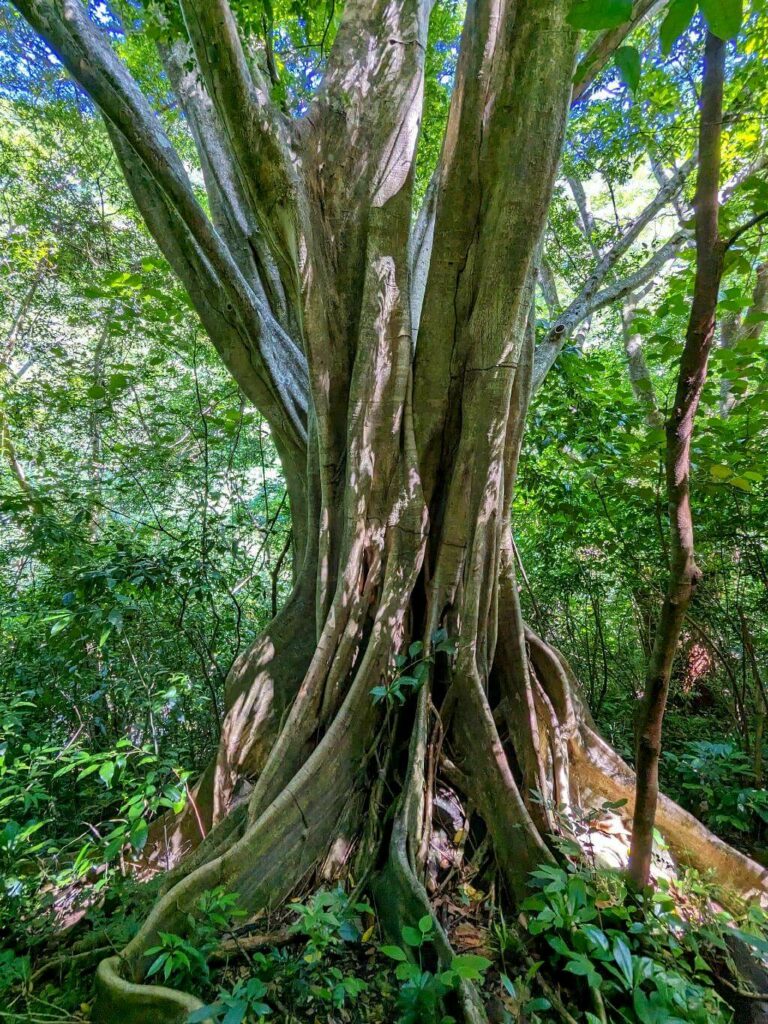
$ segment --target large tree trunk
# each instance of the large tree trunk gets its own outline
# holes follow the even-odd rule
[[[430,911],[424,881],[435,777],[443,775],[469,799],[485,821],[511,900],[523,894],[528,871],[550,855],[546,836],[556,826],[552,809],[633,797],[632,773],[597,734],[561,655],[523,625],[514,573],[509,511],[531,385],[534,341],[532,303],[535,263],[560,151],[570,94],[576,39],[566,22],[569,0],[476,0],[469,4],[442,157],[423,215],[411,230],[412,188],[430,0],[348,0],[321,90],[301,124],[289,126],[267,109],[258,69],[248,68],[226,0],[180,0],[200,78],[178,89],[207,171],[216,231],[203,224],[153,122],[105,48],[94,40],[79,0],[16,0],[101,106],[138,204],[232,372],[270,420],[290,490],[299,569],[291,600],[230,674],[221,746],[183,817],[156,827],[149,848],[152,865],[173,868],[167,890],[132,943],[98,967],[98,1022],[181,1022],[197,1001],[183,993],[141,984],[159,931],[184,932],[187,912],[205,889],[224,884],[249,912],[280,903],[310,872],[332,877],[348,867],[370,879],[388,927]],[[725,847],[673,804],[662,802],[659,820],[679,854],[698,866],[723,868],[743,892],[763,888],[761,868]],[[395,678],[394,659],[419,639],[429,667],[420,689],[401,707],[375,703],[370,690]],[[461,994],[467,1020],[485,1019],[469,986]],[[455,653],[432,651],[438,628],[455,641]],[[379,813],[394,786],[400,793],[393,818]],[[437,957],[450,957],[447,939],[438,928]]]

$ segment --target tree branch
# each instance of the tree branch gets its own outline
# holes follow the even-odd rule
[[[594,239],[594,218],[590,209],[582,182],[576,176],[568,176],[566,179],[570,188],[579,213],[581,230],[596,260],[600,260],[600,251]]]
[[[643,351],[642,335],[633,329],[633,323],[637,306],[640,296],[631,296],[621,309],[623,342],[627,360],[629,378],[633,393],[637,401],[645,410],[647,423],[651,426],[658,427],[663,426],[664,418],[659,409],[653,381]]]
[[[634,6],[631,19],[618,27],[604,31],[595,40],[579,63],[576,70],[571,101],[572,107],[581,101],[584,97],[597,77],[606,66],[615,52],[619,48],[630,33],[640,24],[666,6],[669,0],[639,0]]]
[[[300,309],[298,194],[298,179],[291,160],[285,126],[271,100],[268,85],[253,62],[249,65],[240,38],[237,23],[227,0],[179,0],[189,36],[207,91],[216,110],[228,145],[233,155],[240,185],[260,223],[279,267],[284,286],[296,309]]]
[[[607,275],[607,268],[597,278],[597,270],[590,278],[577,296],[559,316],[535,350],[533,378],[533,390],[538,389],[560,353],[578,326],[590,316],[620,299],[633,293],[653,279],[665,264],[675,258],[692,237],[691,231],[681,230],[656,251],[643,265],[631,274],[611,283],[599,291],[595,291]]]
[[[757,267],[756,278],[751,304],[743,320],[736,314],[723,320],[721,325],[720,348],[729,349],[746,340],[756,341],[761,337],[765,324],[764,316],[768,310],[768,263],[764,262]],[[729,415],[737,401],[732,389],[732,382],[727,376],[721,380],[720,393],[720,412],[723,417]]]
[[[755,215],[737,229],[724,243],[724,250],[727,251],[744,234],[763,221],[768,217],[768,210]]]
[[[317,170],[323,167],[323,202],[332,216],[344,206],[346,219],[353,220],[353,211],[381,206],[402,189],[412,170],[422,109],[424,64],[429,16],[434,0],[348,0],[328,60],[325,76],[306,119],[311,129],[306,147],[309,177],[317,178]]]
[[[300,317],[295,309],[289,305],[276,263],[261,231],[258,220],[250,206],[239,179],[235,160],[229,148],[221,122],[203,83],[191,44],[181,38],[170,47],[160,47],[161,59],[186,118],[199,156],[213,221],[252,288],[268,305],[282,326],[296,337],[300,337]]]
[[[542,252],[537,269],[537,277],[541,292],[549,314],[550,320],[555,319],[561,308],[561,303],[554,273],[551,265],[544,254]]]
[[[179,215],[120,132],[108,121],[107,129],[129,189],[148,228],[187,292],[206,331],[235,379],[268,420],[285,444],[298,443],[302,448],[306,438],[307,383],[305,362],[292,340],[282,332],[276,338],[270,330],[262,335],[262,346],[274,368],[279,391],[276,395],[272,379],[247,333],[226,303],[219,283],[198,245],[187,230]],[[273,328],[279,330],[278,325],[272,320]]]
[[[670,560],[668,584],[647,669],[646,683],[637,721],[636,792],[628,873],[639,890],[649,883],[655,815],[658,796],[658,769],[663,721],[672,668],[685,616],[701,574],[695,562],[693,519],[690,498],[690,455],[694,421],[707,376],[708,360],[714,337],[718,293],[722,274],[724,250],[718,227],[722,120],[726,43],[707,31],[705,49],[699,132],[699,164],[695,196],[696,270],[693,298],[672,409],[666,427],[666,485],[669,508]]]
[[[409,261],[411,280],[410,288],[411,298],[411,321],[414,340],[417,336],[425,290],[431,261],[438,193],[438,174],[436,170],[429,183],[409,238]]]
[[[225,315],[238,318],[248,344],[251,361],[263,361],[262,377],[272,396],[272,410],[282,402],[279,386],[279,364],[284,355],[268,343],[279,337],[286,339],[243,276],[228,249],[196,199],[182,162],[161,128],[148,103],[125,66],[114,53],[105,34],[91,22],[79,0],[13,0],[16,6],[33,27],[58,54],[72,76],[93,99],[114,131],[109,131],[114,144],[118,132],[147,171],[155,187],[173,210],[168,226],[175,228],[181,246],[186,239],[178,227],[181,222],[199,251],[194,258],[200,268],[203,258],[210,282],[218,281]],[[284,427],[291,426],[292,441],[301,445],[303,430],[302,418],[289,403],[282,418]],[[159,196],[155,196],[155,208],[160,209]]]

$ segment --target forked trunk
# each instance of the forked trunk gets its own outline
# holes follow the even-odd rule
[[[27,17],[53,44],[105,113],[125,174],[148,225],[187,288],[226,365],[269,420],[284,465],[298,542],[296,587],[285,608],[231,672],[220,748],[180,822],[163,821],[154,829],[147,861],[170,872],[166,891],[124,953],[99,965],[96,1021],[127,1024],[181,1022],[198,1002],[184,993],[142,984],[158,931],[184,932],[188,913],[204,890],[224,885],[249,913],[281,902],[307,875],[367,877],[388,929],[430,911],[425,879],[434,784],[442,776],[477,808],[490,837],[511,902],[524,893],[528,871],[550,855],[546,836],[573,807],[632,796],[632,773],[596,734],[563,657],[523,624],[514,574],[509,512],[531,384],[534,337],[532,302],[536,258],[553,185],[569,102],[576,38],[566,21],[569,0],[475,0],[469,4],[441,161],[419,221],[411,228],[414,161],[421,109],[430,0],[348,0],[320,91],[301,123],[289,126],[269,105],[269,91],[245,56],[227,0],[180,0],[189,44],[164,56],[201,155],[215,226],[208,223],[143,98],[76,0],[15,0]],[[680,854],[700,866],[726,866],[742,891],[762,889],[762,869],[722,845],[675,805],[662,803],[659,822]],[[398,681],[396,659],[418,640],[425,669],[417,688]],[[466,1020],[483,1021],[483,1010],[470,985],[460,992]],[[450,958],[448,938],[436,927],[435,955]],[[388,688],[392,700],[374,701],[376,687]],[[399,791],[394,816],[381,811]],[[185,77],[190,60],[200,74]]]

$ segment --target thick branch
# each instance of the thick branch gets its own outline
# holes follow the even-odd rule
[[[537,279],[551,320],[555,318],[561,308],[561,302],[559,297],[556,279],[551,265],[543,253],[539,260],[537,271]]]
[[[107,128],[129,188],[145,223],[187,291],[204,327],[232,375],[274,428],[277,442],[284,449],[295,449],[297,459],[302,459],[306,435],[305,419],[308,400],[305,361],[291,339],[272,321],[274,331],[262,337],[262,348],[274,366],[280,391],[278,397],[250,338],[227,304],[217,277],[174,208],[120,132],[107,121]]]
[[[461,418],[469,415],[461,392],[468,373],[488,382],[497,372],[500,386],[517,362],[521,333],[528,316],[529,287],[560,148],[560,136],[553,137],[549,125],[553,121],[559,129],[567,108],[567,82],[576,39],[565,22],[568,3],[495,3],[479,0],[468,7],[456,80],[441,158],[433,252],[422,313],[416,359],[414,406],[423,475],[429,481],[437,474],[442,449],[453,442],[446,429],[459,429]]]
[[[436,171],[427,188],[409,239],[409,253],[411,308],[411,321],[414,340],[417,336],[423,302],[432,254],[438,191],[438,175]]]
[[[187,29],[207,91],[218,114],[228,146],[234,156],[240,184],[267,237],[272,252],[280,267],[284,285],[296,308],[300,308],[299,256],[299,234],[297,203],[298,180],[290,157],[285,127],[271,101],[267,85],[254,64],[249,65],[239,35],[237,23],[227,0],[179,0]]]
[[[765,326],[765,315],[768,311],[768,263],[763,263],[758,266],[752,299],[752,303],[743,319],[736,315],[723,319],[721,329],[720,346],[728,350],[743,341],[758,341]],[[731,389],[732,382],[726,376],[721,383],[721,415],[726,416],[730,413],[736,403],[736,398]]]
[[[578,210],[582,232],[591,249],[593,255],[598,261],[600,258],[600,251],[593,237],[595,224],[593,215],[589,206],[584,188],[579,178],[575,176],[568,176],[567,181],[572,193]]]
[[[622,321],[622,331],[630,381],[635,397],[645,411],[648,424],[658,428],[663,424],[664,416],[659,410],[653,381],[644,355],[642,334],[632,328],[639,296],[634,296],[625,302],[621,311]]]
[[[271,318],[247,283],[230,253],[195,197],[182,162],[154,116],[148,103],[128,71],[113,51],[105,34],[91,22],[79,0],[15,0],[16,6],[33,27],[57,52],[70,73],[98,105],[107,120],[124,139],[144,166],[154,184],[174,210],[174,224],[183,223],[208,268],[209,279],[218,281],[226,314],[237,318],[253,347],[251,357],[254,362],[263,361],[262,375],[275,407],[283,400],[275,377],[281,355],[263,344],[275,332],[269,331]],[[285,422],[291,424],[295,442],[300,443],[304,424],[293,408],[286,407]]]
[[[538,388],[560,352],[578,325],[590,315],[622,296],[630,293],[647,282],[662,266],[676,255],[690,235],[684,230],[677,233],[641,268],[622,282],[618,282],[598,293],[598,290],[617,263],[661,210],[679,193],[687,176],[695,165],[696,156],[688,159],[674,175],[664,182],[654,198],[616,240],[599,260],[577,296],[559,317],[537,347],[534,366],[533,383],[534,391]]]
[[[161,58],[187,121],[199,156],[213,221],[251,287],[269,306],[273,314],[287,331],[297,338],[300,334],[300,318],[294,308],[290,308],[277,266],[239,179],[236,162],[220,120],[202,81],[200,72],[190,43],[178,39],[171,47],[161,47]]]

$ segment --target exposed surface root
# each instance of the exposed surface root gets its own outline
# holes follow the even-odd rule
[[[424,767],[427,744],[427,712],[428,692],[426,687],[420,691],[409,751],[409,766],[399,808],[394,821],[388,856],[384,869],[372,887],[383,927],[399,943],[401,929],[404,924],[414,925],[422,916],[432,916],[434,936],[433,947],[441,968],[448,969],[454,953],[447,935],[432,911],[428,895],[422,881],[425,865],[417,861],[422,832],[431,826],[424,813]],[[466,1024],[487,1024],[487,1017],[476,989],[471,983],[462,981],[459,990],[459,999]]]
[[[199,1000],[188,994],[164,987],[135,984],[125,980],[121,975],[121,958],[112,957],[101,962],[96,973],[97,1002],[94,1010],[95,1020],[123,1024],[184,1024],[189,1014],[203,1005]]]
[[[630,822],[634,807],[635,777],[633,771],[597,732],[593,720],[581,700],[567,662],[557,650],[527,630],[533,662],[556,709],[563,734],[568,744],[571,796],[581,806],[598,808],[604,801],[627,801],[620,814]],[[765,898],[768,891],[768,870],[744,854],[722,841],[693,816],[665,795],[660,793],[656,816],[656,825],[677,860],[702,872],[713,871],[725,892],[725,898],[737,903],[742,899]]]
[[[356,661],[353,681],[321,738],[303,761],[299,757],[311,739],[305,726],[320,705],[317,694],[308,693],[302,708],[288,719],[268,761],[268,769],[247,800],[215,827],[172,877],[173,882],[122,955],[103,961],[98,970],[95,1020],[103,1024],[177,1024],[199,1003],[191,995],[141,983],[148,965],[146,950],[157,942],[159,931],[185,933],[187,916],[205,891],[221,886],[238,895],[241,908],[249,913],[275,906],[321,865],[326,877],[337,877],[352,856],[365,877],[378,848],[377,829],[363,828],[364,813],[377,814],[393,777],[394,713],[384,729],[369,690],[386,673],[392,646],[391,633],[402,628],[403,594],[414,582],[411,573],[384,572],[376,619],[368,631],[366,647]],[[528,871],[551,856],[541,821],[535,820],[520,788],[531,774],[543,780],[546,801],[567,817],[571,805],[597,809],[606,801],[627,800],[621,816],[631,815],[634,780],[631,770],[598,734],[562,655],[532,632],[525,631],[526,675],[505,683],[502,672],[520,665],[514,647],[503,641],[498,648],[507,653],[496,666],[498,707],[495,713],[470,647],[460,647],[451,671],[450,698],[437,713],[443,767],[481,816],[512,902],[526,895]],[[433,949],[436,967],[448,968],[453,954],[448,937],[433,914],[425,885],[431,823],[430,799],[436,785],[438,752],[428,744],[428,712],[433,698],[432,685],[424,683],[415,702],[407,702],[398,721],[414,709],[405,785],[393,821],[385,865],[371,883],[384,928],[399,942],[401,928],[430,913],[435,923]],[[702,871],[712,869],[739,897],[765,896],[767,871],[717,838],[673,802],[661,797],[657,821],[677,859]],[[486,1015],[475,987],[463,982],[458,994],[466,1024],[485,1024]],[[353,648],[342,643],[345,671],[352,672]],[[536,732],[518,755],[517,733]]]

